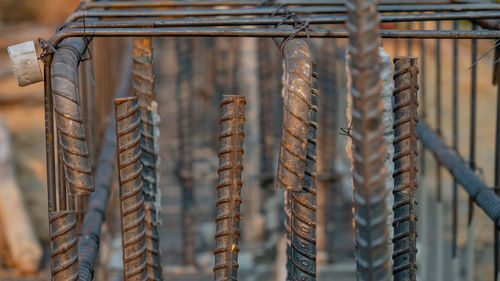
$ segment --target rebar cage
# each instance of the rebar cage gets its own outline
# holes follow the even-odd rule
[[[337,262],[344,253],[355,252],[357,280],[460,280],[479,280],[474,273],[474,207],[482,209],[493,223],[493,274],[487,277],[498,281],[500,199],[497,192],[500,179],[500,96],[497,96],[495,138],[479,126],[481,95],[487,97],[493,86],[478,87],[478,72],[488,71],[487,53],[493,52],[493,83],[498,85],[500,5],[492,2],[415,1],[335,0],[277,0],[271,1],[84,1],[48,41],[40,40],[44,65],[48,203],[50,216],[52,280],[93,280],[101,238],[101,230],[107,211],[115,205],[119,207],[123,248],[123,272],[125,280],[163,280],[159,242],[160,228],[161,200],[159,175],[161,168],[158,152],[162,142],[158,137],[158,116],[166,116],[165,98],[155,94],[160,87],[154,76],[159,66],[153,66],[153,37],[176,37],[160,47],[169,48],[178,71],[160,86],[172,88],[178,144],[174,174],[181,188],[182,265],[195,265],[196,244],[193,227],[198,217],[195,185],[200,181],[193,154],[199,142],[218,149],[219,173],[214,204],[205,211],[216,221],[214,280],[237,280],[240,235],[253,246],[260,237],[273,241],[271,231],[286,232],[286,280],[317,280],[317,265]],[[268,196],[282,196],[284,229],[268,227],[258,234],[258,217],[266,216],[263,200]],[[342,145],[346,139],[352,177],[337,166],[345,160]],[[462,217],[466,217],[466,244],[459,245],[460,237]],[[119,191],[112,190],[115,166],[119,167]],[[486,150],[494,149],[494,161],[477,157]],[[212,132],[218,117],[217,105],[221,103],[220,132]],[[461,203],[458,185],[468,194],[468,204]],[[450,173],[452,181],[449,195],[443,167]],[[283,60],[283,90],[279,98],[282,61],[277,59],[280,52]],[[346,180],[353,188],[353,196],[342,187]],[[354,222],[354,244],[350,243],[351,218]],[[459,86],[470,75],[470,90]],[[133,43],[124,39],[102,37],[134,37]],[[285,193],[272,189],[274,181]],[[240,92],[247,96],[220,96]],[[114,192],[121,202],[112,204]],[[235,87],[236,75],[244,78]],[[380,47],[394,56],[394,62]],[[342,74],[347,64],[347,80]],[[203,102],[193,102],[198,94]],[[451,221],[446,217],[451,209]]]

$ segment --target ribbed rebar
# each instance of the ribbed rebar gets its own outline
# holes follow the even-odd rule
[[[146,261],[146,248],[144,215],[144,201],[142,171],[140,141],[140,120],[137,97],[115,98],[116,133],[117,141],[117,155],[119,171],[120,193],[120,205],[122,237],[124,278],[125,281],[134,280],[147,280]]]
[[[416,281],[416,255],[417,251],[416,242],[417,236],[416,223],[417,219],[416,212],[417,201],[415,197],[417,186],[417,136],[416,125],[418,121],[417,112],[418,103],[417,99],[418,83],[418,64],[417,57],[396,57],[394,60],[395,68],[394,81],[395,85],[393,110],[394,114],[394,170],[394,207],[394,219],[393,223],[394,231],[393,273],[395,281]]]
[[[309,113],[311,105],[311,95],[312,59],[309,44],[304,39],[294,39],[285,43],[283,47],[283,57],[285,64],[285,73],[283,89],[284,99],[284,107],[282,131],[278,168],[277,185],[288,190],[298,191],[302,189],[301,183],[305,172],[309,123]]]
[[[76,215],[74,211],[60,211],[50,213],[49,221],[50,225],[50,244],[51,266],[51,271],[52,281],[74,281],[78,280],[78,255],[76,221]]]
[[[352,106],[351,110],[352,122],[352,130],[350,134],[352,139],[352,175],[354,190],[354,211],[356,231],[355,237],[356,247],[357,279],[366,281],[389,280],[390,274],[388,240],[387,211],[385,201],[387,193],[384,180],[385,169],[384,165],[385,153],[385,147],[383,138],[384,128],[382,121],[382,112],[381,81],[379,75],[381,65],[378,50],[380,44],[379,37],[377,6],[377,0],[348,0],[346,4],[348,15],[347,27],[350,33],[349,40],[351,81],[350,90],[352,97]]]
[[[311,281],[316,280],[316,204],[316,186],[317,176],[316,143],[318,111],[317,106],[317,81],[318,77],[317,73],[313,72],[313,79],[312,96],[310,114],[310,122],[307,149],[305,173],[302,182],[303,191],[289,191],[288,201],[290,199],[289,207],[290,222],[287,228],[290,233],[290,245],[288,261],[289,265],[288,272],[288,280],[295,281]]]
[[[60,146],[62,149],[65,179],[70,191],[74,194],[79,195],[84,195],[94,191],[94,187],[88,146],[80,100],[78,89],[78,65],[81,58],[86,47],[86,44],[77,41],[85,41],[78,38],[72,38],[64,41],[60,44],[58,50],[55,54],[53,59],[51,77],[57,133],[60,137]]]
[[[135,38],[133,45],[133,85],[135,93],[138,99],[141,121],[141,147],[142,153],[141,160],[143,167],[142,173],[144,185],[144,198],[145,202],[144,207],[145,214],[147,271],[149,280],[163,280],[162,273],[160,245],[160,216],[159,209],[161,205],[161,193],[158,187],[159,175],[158,170],[159,160],[158,151],[159,149],[157,140],[159,133],[158,127],[159,119],[156,109],[154,86],[153,61],[153,48],[151,38]]]
[[[237,280],[240,227],[240,205],[242,201],[241,194],[242,183],[241,179],[243,167],[242,165],[245,113],[245,108],[246,100],[244,96],[230,95],[224,95],[221,105],[221,116],[220,123],[221,129],[219,139],[220,146],[218,154],[219,156],[219,169],[218,167],[219,178],[217,188],[217,200],[216,205],[217,209],[216,224],[216,235],[215,233],[216,247],[214,253],[215,257],[214,276],[214,281],[233,281]]]

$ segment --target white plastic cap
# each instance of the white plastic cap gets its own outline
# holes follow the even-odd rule
[[[14,45],[8,47],[8,53],[12,63],[12,67],[17,81],[19,86],[23,87],[29,85],[42,81],[43,79],[42,73],[38,62],[35,47],[33,41],[29,41]]]

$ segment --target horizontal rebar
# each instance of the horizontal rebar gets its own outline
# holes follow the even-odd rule
[[[79,21],[66,25],[65,28],[118,28],[141,27],[145,28],[150,27],[189,27],[212,26],[234,26],[257,25],[275,25],[280,23],[289,24],[294,24],[294,19],[285,20],[281,17],[259,17],[245,18],[239,17],[237,18],[206,18],[184,19],[163,19],[159,18],[147,19],[117,20],[98,20],[86,22]],[[381,22],[398,22],[421,21],[469,20],[480,19],[500,19],[500,11],[473,11],[471,12],[456,12],[434,13],[410,14],[390,14],[381,16]],[[301,17],[302,20],[311,24],[343,24],[346,20],[347,16],[316,16],[314,17]]]
[[[56,47],[63,39],[70,37],[142,37],[146,36],[155,37],[287,37],[292,35],[298,38],[305,38],[309,36],[311,38],[347,38],[349,34],[347,30],[341,29],[310,29],[309,32],[297,32],[297,30],[281,28],[262,28],[258,29],[254,28],[109,28],[105,29],[95,28],[79,28],[75,29],[65,29],[57,33],[51,38],[50,43]],[[474,31],[468,30],[462,30],[458,31],[452,30],[381,30],[380,35],[384,38],[401,38],[440,39],[493,39],[500,38],[500,30],[489,31],[481,30]]]
[[[499,229],[500,226],[500,197],[494,193],[492,189],[478,177],[475,171],[471,169],[461,157],[451,148],[446,145],[439,135],[424,122],[419,122],[417,125],[417,131],[420,139],[423,143],[425,147],[431,151],[438,162],[449,171],[455,180],[465,189],[480,208],[481,207]]]
[[[132,10],[101,10],[77,11],[69,16],[66,22],[69,23],[81,18],[98,17],[104,18],[129,17],[150,17],[154,16],[175,17],[208,16],[234,16],[257,15],[269,15],[275,13],[279,15],[287,14],[288,12],[298,14],[320,14],[347,13],[345,6],[313,6],[309,5],[301,7],[289,7],[286,9],[279,9],[277,7],[241,8],[219,9],[180,9],[158,10],[146,10],[142,9]],[[378,11],[382,13],[389,12],[412,12],[451,11],[460,12],[458,11],[500,10],[500,5],[495,3],[476,3],[474,4],[437,4],[399,5],[382,5],[378,6]]]

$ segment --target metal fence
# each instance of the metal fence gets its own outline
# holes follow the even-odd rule
[[[154,72],[151,37],[189,37],[175,39],[179,75],[176,83],[179,154],[176,174],[182,187],[183,262],[187,265],[195,264],[193,145],[195,107],[192,98],[194,54],[193,37],[274,38],[283,58],[283,104],[268,92],[279,88],[279,63],[272,62],[272,46],[258,40],[260,105],[235,95],[208,98],[203,110],[221,105],[216,213],[215,280],[237,280],[240,226],[247,218],[240,216],[240,203],[246,200],[240,189],[247,183],[241,178],[244,139],[245,105],[259,108],[261,154],[258,187],[264,194],[274,180],[284,191],[284,226],[287,237],[287,280],[317,280],[317,253],[341,250],[330,237],[349,233],[349,219],[343,221],[345,229],[328,229],[327,221],[350,209],[350,200],[339,199],[339,173],[333,165],[339,155],[336,143],[347,137],[352,165],[354,235],[357,280],[417,280],[473,280],[474,207],[480,207],[493,222],[494,259],[491,279],[498,280],[500,199],[497,194],[500,177],[500,103],[496,107],[495,138],[478,134],[478,65],[487,63],[478,52],[478,43],[493,46],[486,54],[494,50],[493,83],[498,84],[499,31],[500,5],[488,2],[400,1],[332,1],[158,1],[152,2],[84,1],[48,41],[40,40],[44,65],[48,203],[50,216],[52,280],[93,280],[101,238],[101,228],[107,211],[115,167],[119,168],[119,203],[125,280],[161,280],[163,272],[159,246],[160,212],[157,110]],[[231,76],[238,67],[231,44],[225,48],[212,41],[203,48],[213,48],[220,56],[213,68],[216,84],[213,89],[231,91]],[[469,194],[466,263],[458,265],[457,238],[460,232],[459,185]],[[335,50],[342,50],[332,38],[348,38],[348,85],[341,79],[335,80]],[[451,190],[451,243],[445,237],[447,199],[441,170],[444,166],[454,179]],[[470,51],[470,89],[459,88],[459,47]],[[403,49],[400,41],[406,41],[406,56],[394,58],[394,65],[381,62],[379,47],[387,48],[392,41],[393,53]],[[478,164],[478,138],[494,144],[493,162]],[[392,227],[388,225],[387,156],[394,166],[390,188],[394,197]],[[348,125],[335,132],[341,126],[338,102],[346,98],[340,88],[349,87]],[[468,124],[460,124],[459,92],[469,92]],[[452,42],[450,71],[443,71],[442,41]],[[430,211],[418,210],[417,199],[435,211],[434,220],[423,218],[422,224],[417,224],[417,214]],[[388,96],[381,73],[393,67],[394,90]],[[422,148],[418,154],[418,138],[425,149],[431,152],[438,164],[433,172]],[[451,104],[444,109],[443,83],[451,83]],[[493,189],[478,172],[480,165],[493,173]],[[323,47],[316,57],[312,38],[323,38]],[[468,157],[461,153],[459,140],[467,139]],[[134,37],[133,52],[124,39],[102,37]],[[208,144],[216,145],[215,133],[208,129]],[[452,125],[447,129],[442,118],[450,112]],[[444,261],[448,249],[451,253],[451,268]],[[419,179],[436,177],[435,186]],[[417,268],[417,249],[423,249],[422,257]],[[273,155],[280,137],[279,158]],[[424,242],[419,242],[417,227],[422,230]],[[451,146],[443,140],[450,131]],[[451,82],[442,76],[451,72]],[[277,175],[269,173],[277,165]],[[92,80],[99,71],[99,81]],[[434,51],[432,62],[428,51]]]

